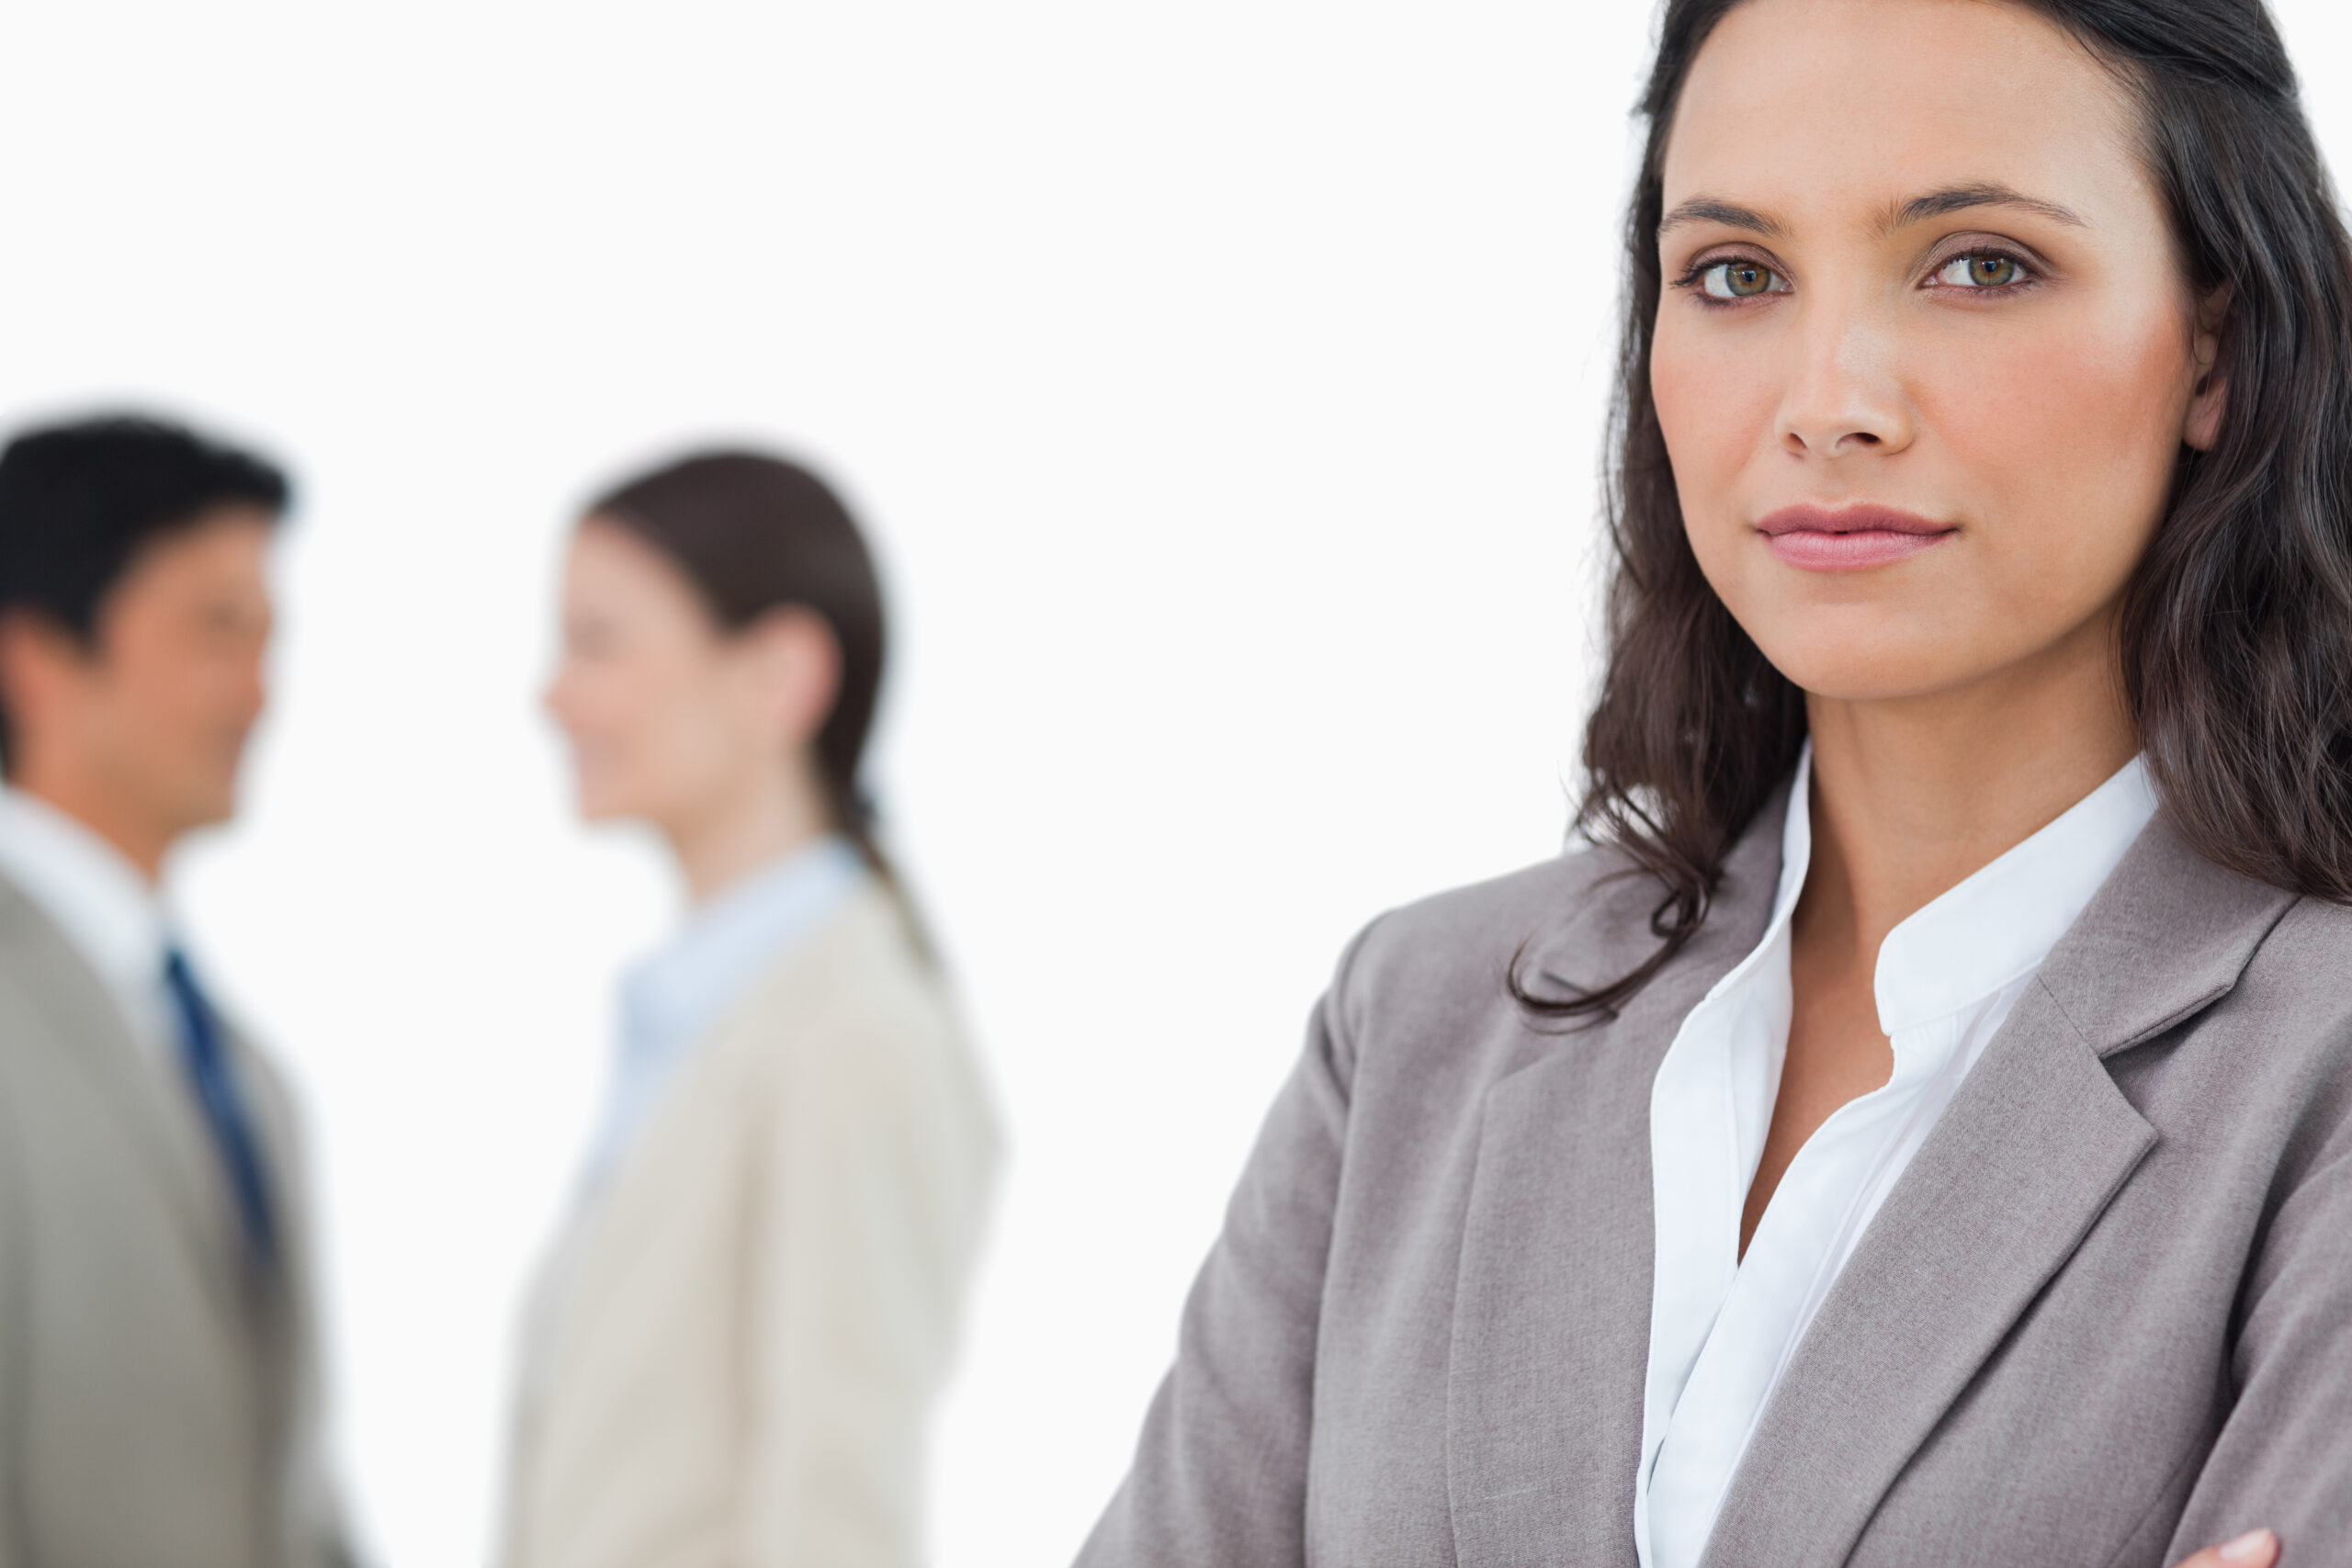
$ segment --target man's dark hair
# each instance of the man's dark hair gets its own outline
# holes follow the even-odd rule
[[[160,536],[193,525],[223,506],[244,505],[277,517],[289,504],[289,483],[281,469],[259,457],[215,442],[180,426],[142,416],[112,415],[39,429],[21,434],[0,452],[0,614],[36,614],[88,645],[94,641],[104,600],[144,547]],[[0,761],[6,758],[9,737],[5,707],[0,707]]]

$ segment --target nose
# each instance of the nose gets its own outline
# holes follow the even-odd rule
[[[1915,412],[1897,372],[1898,357],[1891,326],[1866,308],[1809,303],[1809,310],[1797,342],[1799,358],[1778,415],[1780,445],[1792,456],[1809,459],[1831,459],[1870,453],[1889,454],[1907,447],[1915,437]]]
[[[573,673],[569,660],[560,663],[548,677],[539,693],[540,710],[568,735],[573,731]]]

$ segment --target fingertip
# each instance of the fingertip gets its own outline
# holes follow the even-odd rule
[[[2221,1546],[2218,1551],[2219,1559],[2238,1568],[2270,1568],[2276,1562],[2278,1550],[2278,1537],[2269,1529],[2266,1528],[2250,1531]]]

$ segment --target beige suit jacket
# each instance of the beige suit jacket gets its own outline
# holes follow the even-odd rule
[[[2199,857],[2158,818],[2050,955],[1871,1222],[1764,1410],[1702,1558],[1705,1568],[2167,1568],[2198,1547],[2267,1524],[2284,1537],[2284,1568],[2352,1562],[2352,912],[2244,880]],[[1630,1567],[1652,1286],[1651,1082],[1686,1013],[1761,937],[1778,882],[1783,795],[1741,839],[1699,936],[1617,1015],[1578,1031],[1534,1027],[1503,988],[1508,965],[1557,987],[1615,977],[1649,951],[1657,888],[1611,853],[1586,852],[1388,915],[1353,946],[1272,1113],[1187,1309],[1179,1358],[1148,1419],[1134,1468],[1080,1560],[1088,1568]]]
[[[948,1366],[958,1305],[986,1211],[1000,1142],[975,1064],[938,980],[889,893],[869,885],[776,964],[684,1065],[602,1187],[587,1196],[554,1252],[527,1319],[503,1554],[510,1568],[905,1568],[918,1561],[922,1436],[926,1412]]]
[[[277,1279],[260,1278],[245,1265],[232,1196],[193,1099],[145,1054],[100,980],[28,897],[0,878],[0,1568],[317,1568],[344,1557],[317,1438],[306,1208],[294,1119],[284,1088],[263,1058],[232,1034],[230,1045],[272,1179],[284,1258]]]

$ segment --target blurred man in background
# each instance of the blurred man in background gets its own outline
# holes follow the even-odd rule
[[[97,1568],[318,1568],[345,1555],[318,1444],[300,1171],[290,1105],[274,1072],[208,999],[161,894],[166,852],[186,833],[232,816],[242,750],[264,705],[263,664],[273,618],[266,558],[288,496],[285,477],[266,462],[163,423],[120,417],[30,432],[0,452],[0,1568],[65,1562]]]

